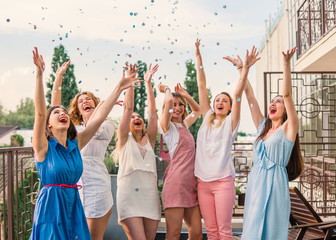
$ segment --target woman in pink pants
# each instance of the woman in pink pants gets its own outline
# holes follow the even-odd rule
[[[209,240],[225,239],[232,239],[232,231],[231,224],[232,214],[235,196],[235,188],[234,183],[235,171],[231,154],[232,145],[236,136],[238,129],[240,116],[241,100],[242,94],[245,88],[249,68],[258,60],[255,46],[252,49],[251,54],[247,51],[244,65],[240,74],[240,78],[238,82],[232,98],[228,93],[222,92],[215,97],[212,110],[209,101],[208,93],[206,87],[206,82],[201,55],[199,49],[200,41],[198,38],[195,44],[196,48],[197,68],[197,77],[200,106],[200,110],[203,117],[203,122],[199,130],[197,138],[197,145],[195,165],[195,175],[198,180],[198,198],[201,211],[206,226],[207,234]]]

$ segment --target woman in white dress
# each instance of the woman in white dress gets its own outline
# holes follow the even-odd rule
[[[84,209],[92,240],[102,240],[113,208],[113,201],[111,189],[110,177],[104,162],[105,152],[114,134],[114,129],[113,125],[110,121],[105,120],[87,145],[81,150],[81,154],[83,161],[83,173],[78,184],[82,185],[84,187],[80,190],[80,194]],[[76,128],[79,133],[83,131],[94,114],[95,109],[99,103],[99,99],[90,92],[82,92],[75,96],[71,103],[69,114]],[[62,78],[69,65],[70,61],[63,63],[62,67],[59,66],[57,71],[52,93],[51,106],[61,105],[61,92]],[[113,93],[109,96],[111,97]]]
[[[144,121],[138,113],[133,112],[134,104],[134,88],[130,88],[126,93],[124,101],[124,111],[122,119],[118,129],[118,138],[116,154],[119,158],[119,165],[117,195],[117,202],[118,220],[121,224],[129,240],[135,239],[140,240],[154,240],[161,216],[159,194],[158,196],[156,166],[154,150],[157,132],[157,118],[154,94],[151,82],[152,75],[157,71],[159,65],[155,65],[152,70],[151,64],[144,76],[148,100],[148,123],[146,132],[144,129]],[[134,74],[137,70],[134,64],[126,67],[128,75]]]

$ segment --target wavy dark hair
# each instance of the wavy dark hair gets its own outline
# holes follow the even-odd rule
[[[291,154],[290,158],[286,167],[287,172],[289,180],[289,181],[293,181],[294,180],[300,176],[304,169],[304,165],[303,158],[301,152],[299,138],[298,134],[297,132],[293,148]],[[264,136],[266,136],[269,130],[272,126],[272,122],[268,115],[265,124],[265,126],[261,133],[258,137],[256,141],[257,142],[261,140]],[[287,114],[285,111],[282,117],[282,125],[287,119]],[[279,95],[277,95],[281,97],[283,96]]]
[[[68,112],[63,106],[59,105],[57,106],[53,106],[48,109],[47,113],[46,124],[45,133],[48,140],[52,140],[51,139],[53,136],[51,131],[48,126],[49,121],[50,117],[51,114],[54,109],[59,108],[63,109],[64,111],[68,113]],[[69,127],[67,131],[67,138],[71,140],[75,138],[77,136],[77,132],[75,127],[72,121],[71,122],[71,118],[68,119],[70,119],[70,123]]]

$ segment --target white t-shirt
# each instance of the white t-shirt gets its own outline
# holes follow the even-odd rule
[[[181,123],[174,123],[170,121],[170,125],[169,129],[165,134],[159,123],[159,128],[160,132],[163,136],[163,138],[166,144],[169,151],[170,158],[172,159],[179,142],[179,133],[177,128],[184,127]],[[185,127],[186,125],[188,129],[188,127],[185,121],[184,120]]]
[[[239,121],[234,131],[232,133],[232,124],[231,113],[227,116],[220,127],[215,127],[219,120],[215,120],[213,124],[210,128],[206,125],[210,116],[214,111],[210,108],[206,114],[204,118],[203,122],[198,132],[197,141],[195,165],[195,176],[199,178],[203,181],[209,182],[224,178],[230,176],[235,177],[235,171],[231,152],[233,143],[237,134],[238,129],[239,125]]]

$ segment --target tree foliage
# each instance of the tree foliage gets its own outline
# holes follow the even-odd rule
[[[0,120],[0,124],[3,125],[17,125],[21,128],[25,128],[32,129],[34,124],[34,118],[35,114],[34,105],[33,99],[30,98],[20,99],[20,103],[17,107],[16,111],[11,111],[7,114],[2,110],[3,106],[0,105],[0,116],[1,116]]]
[[[146,102],[147,100],[147,96],[145,83],[146,82],[142,81],[139,88],[134,88],[134,112],[137,112],[145,121],[145,110],[147,106]],[[146,63],[141,61],[142,60],[138,60],[136,64],[136,66],[140,68],[137,74],[143,81],[144,77],[144,72],[148,71],[147,70],[147,65]],[[153,86],[154,91],[154,95],[156,98],[156,90]],[[152,86],[154,85],[152,82]]]
[[[63,77],[62,85],[61,102],[62,105],[67,108],[69,107],[71,101],[74,97],[79,91],[74,73],[74,65],[70,64]],[[58,66],[59,62],[60,66],[65,62],[70,60],[70,59],[63,45],[58,46],[60,47],[55,47],[54,49],[54,53],[51,66],[52,68],[52,72],[49,79],[47,83],[47,86],[48,90],[46,96],[48,104],[48,108],[50,107],[51,101],[52,90],[56,75],[55,76]]]
[[[184,83],[186,90],[193,99],[198,103],[199,103],[199,99],[197,81],[197,75],[196,71],[195,64],[192,60],[188,60],[187,62],[186,60],[186,66],[187,70],[186,77]],[[203,120],[201,116],[193,125],[189,127],[189,129],[193,136],[196,141],[198,131],[201,125]],[[212,95],[210,90],[208,87],[207,91],[208,90],[209,101],[211,101]],[[191,112],[191,108],[188,104],[188,111]]]

